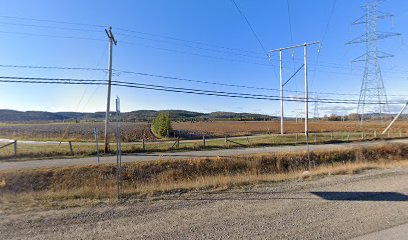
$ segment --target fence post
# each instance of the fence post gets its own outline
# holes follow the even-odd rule
[[[249,138],[249,137],[246,138],[247,142],[248,147],[250,145]]]
[[[314,136],[314,141],[316,144],[317,140],[317,132]]]
[[[364,132],[361,132],[361,139],[364,140]]]
[[[350,133],[347,133],[347,141],[351,140],[350,139]]]
[[[178,136],[177,138],[177,148],[179,148],[180,142],[180,138]]]
[[[99,153],[98,140],[98,128],[94,128],[94,135],[96,147],[97,158],[97,162],[99,165],[100,159]]]
[[[145,139],[143,135],[142,142],[142,149],[145,150]]]
[[[206,142],[205,135],[203,135],[203,146],[206,147]]]
[[[69,146],[71,155],[74,155],[72,144],[71,140],[70,142],[69,140]]]
[[[297,132],[295,136],[296,142],[297,144],[298,142],[298,134]]]
[[[14,157],[17,157],[17,140],[14,140]]]
[[[225,136],[225,140],[224,144],[225,142],[225,147],[228,147],[228,143],[227,136]]]
[[[374,138],[377,138],[377,131],[374,131]]]

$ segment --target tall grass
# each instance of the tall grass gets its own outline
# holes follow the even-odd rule
[[[226,187],[265,181],[278,181],[296,176],[301,172],[308,169],[308,159],[306,153],[271,153],[234,157],[203,158],[197,159],[163,160],[123,164],[123,190],[126,195],[151,195],[169,191],[208,188]],[[111,198],[116,196],[116,165],[98,165],[94,166],[83,166],[43,169],[0,172],[0,195],[36,193],[38,197],[46,197],[56,199],[75,199],[79,198],[94,199]],[[312,152],[311,159],[317,173],[323,169],[349,169],[353,166],[367,167],[379,162],[392,162],[396,160],[408,159],[408,145],[389,144],[381,146],[367,148],[332,151],[322,151]]]

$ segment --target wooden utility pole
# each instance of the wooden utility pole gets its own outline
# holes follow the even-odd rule
[[[111,89],[112,69],[112,50],[113,44],[117,45],[117,42],[112,33],[112,27],[109,27],[109,30],[105,29],[105,31],[109,39],[109,59],[108,78],[108,86],[107,101],[107,105],[105,123],[105,136],[104,151],[106,154],[109,150],[109,146],[108,148],[109,143],[108,138],[108,129],[110,110],[110,101]]]

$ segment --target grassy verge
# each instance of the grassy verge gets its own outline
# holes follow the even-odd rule
[[[408,166],[408,150],[408,145],[389,144],[387,145],[367,148],[332,151],[316,151],[311,154],[311,159],[315,167],[306,175],[302,174],[309,167],[306,153],[275,153],[233,157],[170,160],[154,161],[124,164],[123,171],[123,199],[155,196],[167,193],[204,189],[213,189],[235,187],[252,184],[281,181],[302,178],[311,178],[322,175],[352,173],[366,169],[402,166]],[[112,201],[116,196],[115,165],[100,165],[96,166],[83,166],[32,170],[4,171],[0,172],[0,211],[17,206],[31,206],[39,203],[44,206],[50,206],[71,203],[79,204]]]
[[[211,149],[222,149],[227,148],[250,147],[272,146],[285,145],[292,145],[305,144],[306,140],[304,134],[287,134],[285,135],[262,135],[243,137],[228,138],[227,144],[224,139],[207,139],[204,147],[204,142],[200,141],[180,141],[179,145],[169,141],[155,142],[146,142],[144,150],[141,143],[122,143],[122,153],[127,154],[145,152],[189,151]],[[40,144],[18,144],[17,157],[14,157],[14,151],[13,146],[9,146],[0,150],[0,158],[5,160],[9,159],[13,160],[18,159],[22,160],[27,159],[59,157],[65,158],[70,157],[96,156],[96,149],[94,143],[85,144],[81,144],[73,142],[73,153],[72,155],[68,144]],[[361,133],[322,133],[318,134],[311,134],[309,140],[310,144],[334,143],[364,141],[384,139],[376,137],[373,135],[364,134],[364,140]],[[112,142],[111,147],[112,154],[116,152],[116,144]],[[103,153],[103,143],[99,144],[99,152]],[[398,136],[392,136],[395,138],[401,138]]]

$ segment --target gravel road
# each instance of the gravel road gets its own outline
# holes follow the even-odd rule
[[[375,170],[366,171],[357,175],[346,175],[332,176],[310,181],[294,181],[221,191],[195,192],[165,196],[160,199],[130,201],[120,204],[111,204],[34,212],[0,215],[0,239],[229,239],[348,239],[369,234],[408,223],[408,169]]]
[[[232,156],[261,153],[278,152],[283,152],[306,151],[306,146],[300,145],[295,146],[280,146],[251,148],[240,148],[216,150],[196,151],[177,152],[159,153],[144,153],[124,155],[121,160],[124,162],[129,162],[153,160],[164,159],[191,158],[226,156]],[[98,158],[94,157],[87,157],[83,158],[63,159],[32,160],[26,161],[0,161],[0,170],[33,169],[33,168],[56,167],[83,165],[89,165],[96,164]],[[378,141],[346,143],[309,145],[311,150],[333,150],[358,147],[380,145],[386,143],[408,143],[408,139],[402,139],[400,140]],[[116,163],[116,156],[100,157],[100,163]]]

